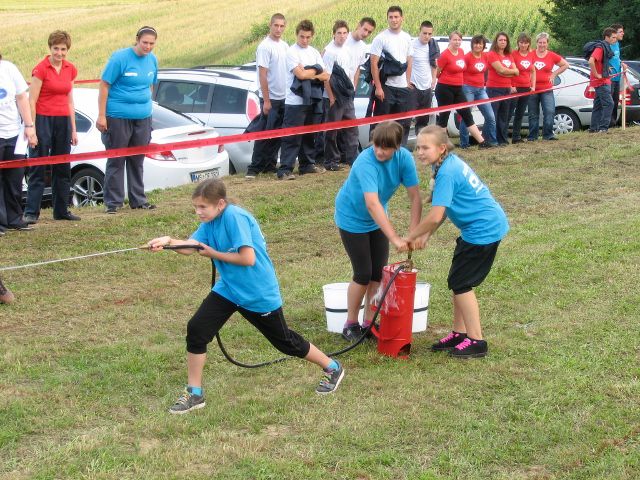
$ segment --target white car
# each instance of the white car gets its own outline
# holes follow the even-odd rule
[[[144,171],[144,179],[145,191],[182,185],[208,178],[226,176],[229,172],[228,155],[222,146],[208,146],[196,148],[169,150],[145,156]],[[213,128],[202,125],[183,115],[160,106],[154,103],[152,117],[152,135],[151,142],[155,144],[167,144],[182,141],[216,138],[220,135]],[[78,135],[78,144],[72,147],[71,153],[79,153],[104,150],[100,134],[95,125],[98,114],[98,89],[74,88],[74,97],[76,124]],[[94,205],[103,202],[104,177],[107,159],[102,159],[71,162],[71,171],[72,205],[77,206]],[[45,190],[45,198],[50,195],[51,190],[48,186]],[[26,181],[22,189],[26,191]]]

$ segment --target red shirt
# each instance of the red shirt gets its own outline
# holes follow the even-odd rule
[[[547,51],[547,54],[543,57],[538,57],[537,51],[533,51],[532,56],[536,70],[536,82],[535,89],[540,90],[551,87],[550,81],[550,77],[553,71],[553,67],[564,58],[552,51]]]
[[[485,83],[485,73],[487,70],[488,64],[486,60],[486,54],[482,52],[480,58],[475,57],[471,51],[465,55],[466,68],[463,73],[463,81],[465,85],[482,88]]]
[[[465,55],[462,49],[458,49],[458,54],[454,56],[448,48],[446,48],[437,61],[437,66],[441,69],[441,73],[438,79],[438,82],[444,84],[454,86],[463,86],[463,72],[466,66]]]
[[[506,55],[500,54],[494,51],[490,51],[487,55],[487,62],[489,66],[488,72],[487,87],[498,88],[510,88],[512,85],[511,81],[512,77],[507,77],[500,75],[492,65],[495,62],[500,62],[504,68],[511,68],[514,64],[513,58],[510,53]]]
[[[512,54],[515,64],[519,71],[519,75],[515,77],[512,77],[512,87],[531,87],[531,73],[534,67],[533,64],[534,63],[533,52],[529,52],[523,56],[518,50]]]
[[[36,103],[36,114],[48,116],[70,116],[68,95],[72,88],[72,85],[77,75],[77,70],[73,64],[65,60],[62,61],[62,65],[59,74],[55,69],[47,56],[38,64],[34,68],[32,72],[32,76],[42,80],[42,85],[38,99]]]
[[[595,61],[595,69],[598,74],[602,75],[603,65],[603,51],[602,47],[597,47],[592,52],[591,56]],[[596,88],[605,85],[611,84],[611,79],[608,77],[599,79],[592,74],[594,73],[590,73],[590,86]]]

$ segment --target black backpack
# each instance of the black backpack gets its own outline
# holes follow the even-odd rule
[[[602,40],[588,41],[583,47],[584,58],[588,61],[596,48],[603,48],[603,77],[609,77],[609,61],[614,55],[613,51],[608,43]]]

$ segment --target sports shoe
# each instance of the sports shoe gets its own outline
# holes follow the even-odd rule
[[[431,346],[431,351],[446,351],[451,349],[459,344],[467,338],[466,334],[453,331],[446,336],[442,338]]]
[[[182,394],[177,400],[176,403],[169,408],[169,413],[174,414],[182,414],[187,413],[190,411],[202,408],[206,405],[204,395],[196,395],[192,393],[189,388],[186,388]]]
[[[331,164],[326,167],[326,171],[340,171],[344,170],[345,167],[343,165],[339,164]]]
[[[247,173],[244,178],[246,179],[244,180],[255,180],[256,176],[255,174],[251,174]]]
[[[488,346],[486,340],[475,340],[467,337],[452,349],[449,353],[450,356],[456,358],[465,359],[483,357],[487,355],[488,351]]]
[[[147,202],[143,204],[136,207],[130,207],[133,209],[137,209],[152,210],[157,208],[156,205],[155,205]]]
[[[27,224],[35,224],[38,222],[38,218],[36,216],[32,215],[25,214],[24,216],[23,214],[23,222]]]
[[[486,140],[485,140],[477,146],[481,149],[493,148],[498,146],[498,144],[492,144],[490,143]]]
[[[26,223],[21,221],[20,223],[12,225],[9,225],[8,228],[10,230],[23,231],[27,231],[32,230],[35,228],[34,227]]]
[[[296,178],[296,176],[292,173],[285,173],[281,175],[279,174],[278,173],[277,178],[279,180],[295,180]]]
[[[342,337],[349,342],[354,343],[359,340],[362,335],[362,330],[361,326],[357,323],[356,323],[346,326],[348,327],[343,328]]]
[[[3,304],[8,304],[12,303],[15,299],[14,295],[9,289],[5,287],[1,280],[0,281],[0,304],[5,303]]]
[[[338,364],[338,368],[330,371],[323,370],[324,378],[320,382],[316,389],[316,393],[322,395],[330,394],[334,392],[338,387],[342,380],[344,376],[344,370],[341,364],[336,361]]]
[[[70,212],[67,212],[61,216],[55,217],[57,216],[54,216],[54,220],[61,220],[76,221],[80,221],[81,219],[79,216],[75,215]]]
[[[312,165],[307,167],[306,166],[303,170],[299,170],[299,174],[302,175],[306,174],[323,173],[327,171],[324,167],[316,165]]]
[[[118,208],[114,206],[108,206],[105,211],[106,214],[116,214],[118,210]]]

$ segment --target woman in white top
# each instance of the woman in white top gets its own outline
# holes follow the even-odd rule
[[[27,95],[28,86],[23,77],[14,64],[2,59],[0,54],[0,166],[4,166],[8,161],[24,159],[26,154],[15,154],[15,148],[19,135],[24,127],[24,135],[30,146],[36,147],[37,143],[33,121],[30,110],[28,94]],[[22,183],[24,175],[24,168],[0,168],[0,237],[7,229],[22,230],[27,230],[31,228],[22,221]],[[20,126],[23,121],[25,126]]]

